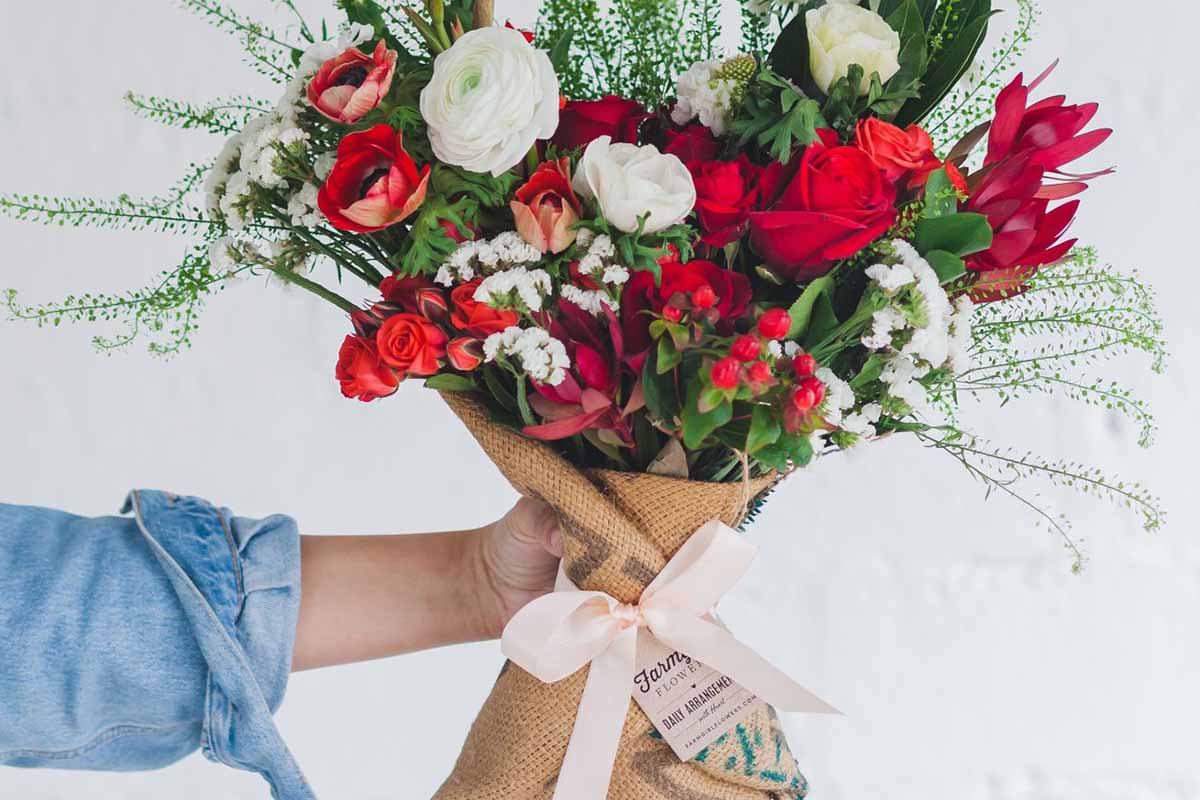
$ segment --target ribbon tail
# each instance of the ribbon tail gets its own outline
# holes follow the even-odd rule
[[[724,674],[771,705],[786,711],[827,714],[842,714],[837,709],[797,683],[716,623],[699,618],[681,618],[675,617],[666,626],[655,626],[653,633],[665,644],[690,656],[706,666]]]
[[[552,800],[606,800],[622,732],[630,703],[631,683],[636,664],[637,627],[629,627],[621,632],[607,649],[592,661],[572,733]]]

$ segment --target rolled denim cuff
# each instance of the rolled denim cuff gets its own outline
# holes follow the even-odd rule
[[[298,527],[290,518],[278,516],[257,520],[239,518],[200,499],[144,491],[131,494],[130,503],[142,529],[176,589],[208,665],[201,747],[210,760],[262,774],[270,783],[275,797],[287,800],[312,798],[312,792],[270,718],[284,700],[290,668],[300,601],[300,553]]]
[[[237,554],[232,573],[220,578],[227,586],[237,582],[242,599],[233,634],[241,646],[271,712],[277,711],[284,699],[290,673],[300,602],[300,559],[299,536],[296,523],[288,517],[275,516],[260,520],[232,517],[223,509],[220,514]],[[239,754],[238,743],[247,740],[239,731],[240,719],[228,696],[210,671],[207,687],[205,716],[202,734],[203,753],[211,760],[247,768]]]

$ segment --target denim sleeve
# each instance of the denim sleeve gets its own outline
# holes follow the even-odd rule
[[[125,508],[134,516],[86,519],[51,510],[0,505],[0,761],[3,765],[108,770],[143,770],[165,766],[201,748],[209,759],[261,773],[282,800],[313,796],[270,718],[283,699],[290,670],[300,593],[299,535],[290,518],[242,519],[203,501],[155,492],[134,492]]]

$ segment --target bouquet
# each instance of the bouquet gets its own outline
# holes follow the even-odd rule
[[[1067,236],[1088,185],[1112,171],[1077,167],[1112,131],[1090,128],[1098,106],[1044,93],[1054,72],[1008,78],[1038,14],[1030,0],[1016,0],[1014,23],[989,58],[976,62],[996,10],[990,0],[741,0],[740,46],[726,50],[719,0],[544,0],[536,32],[496,23],[491,0],[425,0],[423,9],[385,0],[337,0],[344,17],[336,30],[311,27],[289,0],[274,0],[290,21],[271,28],[210,0],[182,3],[243,39],[251,66],[282,84],[282,99],[227,98],[207,105],[129,94],[132,107],[153,120],[230,136],[213,163],[194,165],[167,197],[110,201],[4,195],[0,207],[20,219],[189,232],[200,239],[180,264],[147,289],[28,307],[7,295],[12,315],[39,322],[125,320],[129,331],[96,343],[111,349],[149,332],[153,351],[170,355],[189,345],[203,301],[239,276],[258,273],[323,298],[349,318],[334,372],[345,397],[374,402],[415,381],[440,393],[514,487],[555,506],[567,537],[560,594],[582,605],[521,613],[504,637],[507,664],[438,797],[756,798],[804,796],[807,789],[772,710],[739,684],[807,711],[829,709],[742,651],[706,610],[720,591],[692,610],[704,627],[694,630],[669,616],[692,602],[744,557],[729,529],[746,525],[778,482],[822,457],[901,433],[953,457],[989,489],[1023,502],[1061,535],[1078,569],[1085,559],[1066,524],[1020,487],[1037,476],[1128,504],[1154,529],[1164,517],[1150,492],[1087,467],[991,447],[960,424],[964,400],[992,395],[1007,403],[1034,393],[1058,393],[1132,416],[1148,446],[1155,430],[1148,408],[1120,385],[1086,377],[1089,366],[1138,350],[1160,371],[1166,354],[1151,291]],[[725,718],[681,745],[671,714],[626,699],[677,672],[732,665],[679,709]],[[555,653],[583,612],[604,618],[603,645],[566,664]],[[628,645],[620,667],[636,674],[634,690],[600,696],[600,662]],[[709,702],[730,677],[741,700]]]

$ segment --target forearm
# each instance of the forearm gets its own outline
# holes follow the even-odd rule
[[[295,671],[375,659],[443,646],[492,638],[497,634],[484,605],[475,558],[484,529],[460,532],[387,536],[307,536],[302,538],[302,593],[293,665]]]

